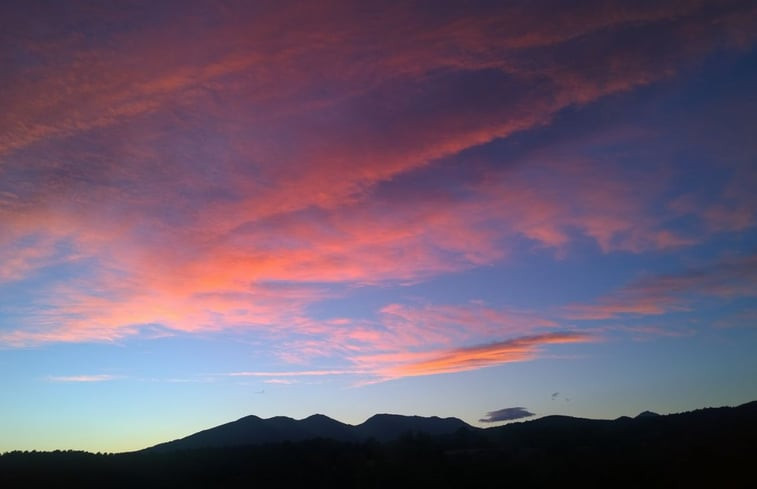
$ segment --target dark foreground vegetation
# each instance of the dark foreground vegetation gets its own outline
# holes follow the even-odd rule
[[[735,408],[705,409],[682,414],[619,419],[610,421],[552,417],[485,430],[462,428],[448,436],[409,432],[392,441],[380,442],[373,440],[356,442],[321,439],[242,446],[170,451],[148,450],[134,453],[99,455],[82,452],[12,452],[0,456],[0,487],[69,487],[210,488],[214,487],[289,488],[394,488],[398,487],[431,488],[547,487],[551,485],[587,487],[754,487],[757,483],[757,401]]]

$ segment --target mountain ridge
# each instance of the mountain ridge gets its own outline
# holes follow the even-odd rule
[[[209,428],[181,438],[161,443],[144,449],[143,451],[162,451],[240,446],[282,442],[295,442],[318,438],[331,439],[338,441],[360,441],[372,439],[382,442],[390,441],[399,437],[405,433],[421,433],[434,436],[450,434],[460,429],[478,430],[458,418],[451,417],[443,418],[437,416],[425,417],[383,413],[375,414],[359,425],[346,424],[319,413],[299,420],[284,416],[276,416],[269,418],[261,418],[255,415],[248,415],[233,421]]]
[[[661,415],[645,411],[633,418],[624,416],[614,419],[595,419],[558,415],[550,415],[531,420],[514,422],[499,426],[486,428],[475,427],[458,418],[452,417],[405,415],[386,413],[375,414],[358,425],[350,425],[318,413],[299,420],[284,416],[266,418],[250,415],[173,440],[157,444],[139,451],[154,451],[161,452],[194,449],[232,447],[287,442],[298,442],[316,439],[327,439],[342,442],[360,442],[372,439],[381,442],[391,442],[406,434],[421,434],[434,437],[452,435],[461,431],[486,434],[493,437],[509,436],[518,437],[519,433],[526,431],[540,432],[545,431],[573,432],[582,430],[609,431],[625,430],[630,426],[649,423],[665,423],[675,426],[677,422],[692,416],[706,418],[725,413],[757,413],[757,400],[733,407],[718,407],[702,408],[691,411]]]

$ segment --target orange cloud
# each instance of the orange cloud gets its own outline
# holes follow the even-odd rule
[[[522,337],[489,344],[443,351],[425,352],[421,354],[402,354],[387,356],[378,356],[363,358],[362,362],[390,362],[396,364],[379,368],[382,375],[389,378],[426,375],[459,372],[500,365],[506,363],[526,361],[533,359],[544,345],[553,344],[586,342],[596,340],[594,336],[582,333],[558,332],[539,335]]]

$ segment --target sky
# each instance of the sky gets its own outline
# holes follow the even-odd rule
[[[303,418],[318,412],[354,425],[377,413],[458,417],[477,427],[553,414],[598,418],[739,404],[757,399],[757,7],[742,0],[385,2],[185,1],[8,1],[0,9],[0,451],[70,449],[116,452],[142,448],[249,415]]]

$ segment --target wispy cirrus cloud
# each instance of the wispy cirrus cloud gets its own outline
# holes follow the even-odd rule
[[[35,17],[23,8],[7,9],[5,32],[13,33],[16,62],[10,74],[7,123],[13,130],[6,133],[4,144],[7,149],[22,147],[42,138],[89,130],[185,103],[196,103],[219,85],[270,112],[290,100],[291,105],[343,97],[342,92],[362,91],[398,77],[419,78],[438,68],[456,71],[494,69],[519,74],[548,76],[559,80],[567,98],[577,96],[580,103],[596,97],[595,91],[611,91],[649,82],[652,78],[669,74],[662,58],[641,58],[650,45],[627,43],[621,33],[631,25],[645,32],[649,44],[656,44],[658,35],[668,36],[667,50],[692,57],[707,49],[726,32],[737,42],[745,36],[743,20],[751,9],[748,2],[728,2],[724,4],[667,2],[633,8],[613,2],[599,8],[556,9],[537,3],[524,8],[502,5],[492,9],[451,8],[430,17],[421,5],[399,5],[376,12],[361,12],[340,1],[313,8],[283,3],[274,7],[223,9],[197,3],[182,14],[136,5],[117,11],[100,8],[96,22],[91,11],[74,8],[61,12],[42,38],[30,36],[28,25]],[[576,42],[587,35],[612,42],[595,43],[595,52],[578,56],[565,54],[587,47]],[[605,77],[586,76],[582,64],[589,60],[612,67]],[[95,31],[100,22],[123,26],[110,32]],[[288,23],[299,27],[284,34],[271,27]],[[202,50],[182,34],[195,31]],[[93,46],[92,31],[105,38]],[[322,88],[320,96],[309,95],[314,85]],[[690,34],[691,25],[699,27],[695,40]],[[61,88],[68,88],[69,97],[58,96]],[[703,23],[703,19],[719,18],[720,23]],[[243,84],[244,76],[255,81],[252,86]],[[390,25],[394,34],[390,38],[383,34]],[[621,56],[628,62],[609,64]],[[559,59],[552,56],[555,49],[563,52]],[[21,115],[19,124],[9,123]]]
[[[345,369],[333,369],[329,370],[304,370],[282,371],[272,371],[268,372],[262,371],[241,371],[225,373],[221,375],[232,377],[304,377],[342,375],[354,375],[367,373],[364,371]]]
[[[298,383],[298,381],[293,379],[286,379],[275,378],[271,379],[266,379],[262,381],[265,383],[270,384],[289,385]]]
[[[726,258],[711,264],[691,268],[685,272],[663,275],[653,275],[638,280],[601,299],[596,304],[574,304],[564,308],[566,317],[577,319],[600,320],[621,317],[626,315],[655,316],[671,312],[692,310],[695,301],[704,298],[732,299],[757,296],[757,255]]]
[[[124,377],[108,374],[96,374],[92,375],[85,375],[63,376],[49,376],[45,379],[51,382],[76,383],[80,383],[103,382],[121,379]]]
[[[459,372],[536,359],[551,345],[600,341],[601,332],[560,331],[558,323],[526,311],[513,311],[488,307],[479,302],[461,305],[409,305],[393,304],[382,308],[374,320],[360,320],[338,319],[325,322],[311,321],[296,328],[298,339],[281,338],[282,358],[289,363],[341,364],[343,368],[306,369],[271,371],[238,371],[221,374],[228,377],[293,378],[344,376],[355,377],[358,385],[412,376],[420,376]],[[297,359],[289,359],[289,355],[296,355]],[[460,348],[461,344],[474,345]]]
[[[600,337],[595,334],[572,332],[554,332],[532,336],[518,337],[508,340],[467,347],[442,349],[427,348],[410,351],[398,351],[375,353],[361,352],[348,358],[352,366],[344,369],[275,371],[239,371],[220,374],[229,377],[243,377],[272,378],[273,383],[286,383],[298,378],[342,376],[352,376],[357,378],[357,385],[386,381],[399,378],[461,372],[516,362],[535,360],[546,345],[597,341]]]

